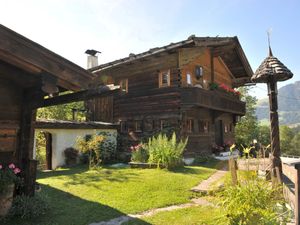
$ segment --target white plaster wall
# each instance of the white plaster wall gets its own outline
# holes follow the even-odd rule
[[[108,137],[114,142],[117,142],[116,138],[117,136],[117,130],[111,129],[35,129],[35,132],[42,131],[48,132],[52,134],[52,168],[54,169],[61,166],[65,165],[65,158],[63,152],[66,148],[70,147],[74,147],[75,149],[75,144],[78,137],[83,137],[86,135],[92,135],[102,131],[109,132],[112,134]],[[35,151],[36,146],[34,144],[34,157],[35,159],[36,149]]]

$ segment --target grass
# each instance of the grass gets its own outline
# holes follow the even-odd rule
[[[186,167],[172,171],[156,169],[136,169],[124,168],[120,169],[110,168],[104,168],[89,171],[86,167],[77,167],[69,169],[62,169],[50,172],[40,172],[38,181],[42,186],[42,195],[46,195],[50,208],[49,212],[44,216],[34,221],[17,221],[19,220],[7,221],[11,225],[17,224],[28,225],[34,224],[43,225],[58,225],[62,224],[75,225],[84,225],[109,219],[130,213],[138,213],[149,209],[188,202],[192,197],[193,193],[189,191],[193,186],[197,185],[200,181],[209,177],[216,170],[211,168],[214,164],[204,167],[197,166],[191,167]]]
[[[216,225],[214,224],[223,225],[227,225],[228,222],[224,213],[221,209],[214,208],[210,207],[198,206],[200,207],[194,207],[190,208],[180,209],[172,211],[161,212],[153,216],[147,217],[142,218],[142,220],[132,220],[128,222],[121,224],[124,225],[145,225],[149,224],[162,225]]]

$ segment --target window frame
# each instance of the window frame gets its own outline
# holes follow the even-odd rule
[[[187,132],[189,133],[193,133],[194,131],[194,120],[192,119],[187,119]]]
[[[186,82],[187,86],[193,86],[192,74],[188,71],[186,74]],[[190,80],[190,84],[189,82]]]
[[[206,120],[198,120],[198,132],[202,134],[208,134],[210,131],[210,122]],[[205,128],[206,126],[206,130]]]
[[[171,83],[170,82],[170,69],[168,69],[166,70],[160,71],[159,74],[159,88],[166,87],[170,87]],[[167,78],[167,83],[163,83],[163,76],[166,75],[166,73],[168,77]]]
[[[143,130],[143,125],[141,120],[136,120],[134,123],[134,128],[135,132],[142,132]],[[139,122],[139,127],[138,125]]]
[[[128,93],[128,79],[127,78],[125,79],[120,80],[119,84],[120,86],[121,91],[125,91],[125,93]],[[125,84],[125,90],[122,86],[122,84]]]
[[[127,133],[128,131],[128,126],[127,121],[120,121],[120,132],[123,133]]]

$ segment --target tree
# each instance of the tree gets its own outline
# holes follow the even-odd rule
[[[286,126],[280,126],[280,144],[281,152],[284,153],[288,154],[292,154],[293,150],[292,143],[292,141],[295,135],[293,131],[290,127]]]
[[[237,144],[250,145],[251,142],[252,144],[253,139],[258,139],[258,122],[255,113],[256,108],[255,107],[257,100],[256,98],[250,95],[249,94],[249,87],[240,87],[239,90],[241,94],[242,98],[240,99],[245,102],[246,102],[246,113],[237,124],[235,130],[236,136],[235,134]]]
[[[292,155],[300,156],[300,132],[296,134],[293,138],[291,142],[292,149],[290,149],[292,150],[288,153]]]
[[[37,112],[37,119],[45,119],[64,120],[72,120],[73,115],[72,114],[72,109],[79,109],[83,110],[85,108],[84,106],[84,102],[82,101],[78,101],[80,102],[74,102],[66,104],[59,105],[42,108],[38,109]],[[81,112],[76,114],[78,120],[83,121],[81,120],[85,120],[85,116],[84,113]],[[67,91],[60,94],[61,95],[72,93],[73,92]]]
[[[270,126],[266,125],[259,125],[258,128],[258,142],[265,146],[269,145],[270,143]]]

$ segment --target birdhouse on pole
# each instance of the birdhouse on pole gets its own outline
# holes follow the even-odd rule
[[[280,146],[279,128],[278,111],[277,113],[278,108],[277,93],[278,95],[277,86],[277,81],[284,81],[289,79],[293,77],[293,73],[278,59],[274,57],[270,46],[270,40],[269,43],[269,56],[264,60],[251,78],[251,81],[255,83],[266,83],[268,87],[268,91],[270,110],[271,147],[272,159],[271,157],[272,163],[272,174],[277,177],[280,182],[281,180],[282,166],[280,156],[281,155]],[[269,40],[269,34],[268,37]]]

